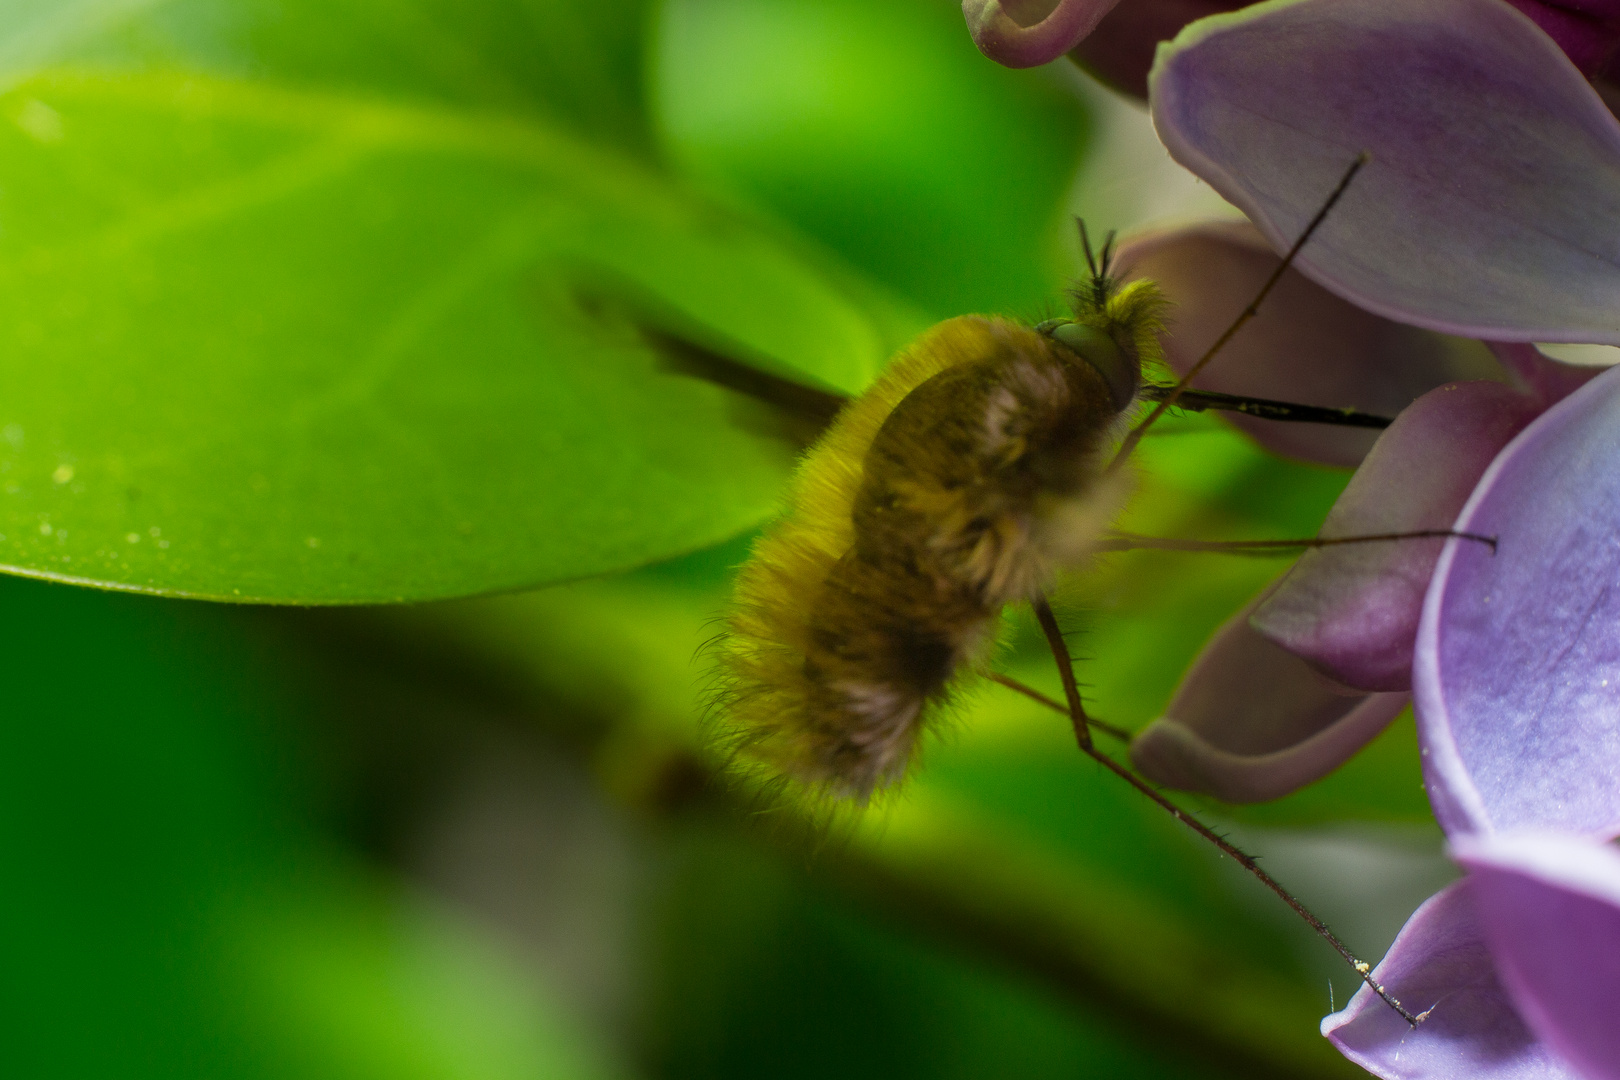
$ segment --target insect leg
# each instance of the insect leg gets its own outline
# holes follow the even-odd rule
[[[1186,411],[1201,412],[1208,410],[1231,411],[1275,421],[1314,423],[1375,429],[1387,428],[1392,422],[1391,418],[1347,408],[1312,406],[1261,398],[1225,394],[1208,391],[1183,390],[1176,398],[1175,407]],[[1175,386],[1149,384],[1140,388],[1143,399],[1159,402],[1167,400],[1176,390]]]
[[[1096,546],[1099,551],[1159,550],[1262,555],[1282,554],[1305,548],[1319,548],[1350,544],[1394,541],[1423,538],[1458,538],[1487,545],[1494,554],[1499,543],[1496,537],[1444,529],[1402,532],[1343,537],[1260,540],[1205,541],[1150,537],[1115,531],[1110,533]]]
[[[1054,710],[1068,715],[1068,708],[1034,689],[1000,672],[986,671],[983,676],[993,681]],[[1086,724],[1122,742],[1128,743],[1133,738],[1132,733],[1096,718],[1085,716]]]
[[[1368,987],[1414,1028],[1421,1018],[1411,1013],[1372,976],[1370,965],[1356,957],[1336,935],[1296,897],[1259,866],[1256,860],[1174,803],[1144,780],[1097,748],[1091,740],[1072,669],[1072,659],[1046,596],[1037,594],[1033,602],[1036,615],[1059,667],[1069,704],[1067,708],[1041,695],[1030,694],[1056,710],[1070,716],[1081,750],[1229,856],[1280,898],[1341,956],[1358,974]]]
[[[1044,594],[1037,594],[1032,603],[1039,624],[1057,662],[1068,705],[1067,711],[1074,725],[1075,733],[1082,749],[1091,754],[1093,745],[1082,701],[1073,671],[1073,660],[1051,607]]]
[[[1357,958],[1335,934],[1297,898],[1259,866],[1255,858],[1247,854],[1172,802],[1139,777],[1094,747],[1082,747],[1087,754],[1130,784],[1176,818],[1231,857],[1280,898],[1322,938],[1354,969],[1369,988],[1414,1028],[1422,1018],[1411,1013],[1371,974],[1371,965]]]
[[[1371,155],[1364,150],[1354,160],[1330,195],[1251,302],[1141,423],[1125,436],[1116,455],[1107,468],[1110,473],[1120,468],[1148,429],[1184,395],[1192,379],[1211,361],[1244,324],[1257,314],[1259,306],[1285,273],[1306,243],[1342,196],[1357,172],[1371,160]]]

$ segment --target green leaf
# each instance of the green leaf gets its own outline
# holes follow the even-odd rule
[[[637,565],[733,535],[769,514],[792,452],[738,396],[675,370],[640,330],[648,320],[694,326],[743,355],[771,357],[781,374],[838,390],[859,389],[893,346],[893,331],[814,257],[765,229],[690,197],[627,157],[586,144],[538,117],[385,102],[357,91],[300,89],[184,73],[52,71],[19,82],[0,101],[0,552],[5,570],[113,587],[212,598],[308,603],[411,600],[511,589]],[[362,40],[327,44],[358,54]]]
[[[362,0],[168,0],[162,3],[95,0],[10,0],[0,16],[0,73],[13,74],[48,65],[196,71],[223,77],[251,77],[281,84],[473,109],[539,115],[598,141],[645,153],[650,143],[642,101],[642,40],[651,0],[415,0],[379,4]]]
[[[0,941],[0,1010],[6,1018],[5,1074],[35,1080],[221,1078],[240,1080],[597,1080],[619,1076],[576,1015],[500,942],[359,865],[313,827],[303,779],[289,767],[310,760],[293,738],[310,706],[287,686],[310,677],[300,650],[271,646],[264,627],[231,610],[61,589],[0,578],[0,680],[5,686],[5,722],[0,724],[0,844],[7,854],[0,918],[10,930]]]
[[[977,310],[1043,318],[1074,271],[1074,224],[1061,210],[1093,125],[1065,67],[1016,72],[986,61],[973,45],[956,4],[923,0],[669,0],[660,11],[651,82],[655,125],[674,156],[696,174],[753,203],[768,207],[940,318]]]
[[[277,883],[230,914],[229,926],[241,936],[230,959],[240,965],[249,1031],[283,1056],[276,1074],[292,1077],[326,1076],[342,1080],[625,1080],[626,1071],[611,1064],[564,1003],[511,958],[509,942],[484,936],[457,915],[396,887],[370,881],[347,867],[302,867],[314,888]]]

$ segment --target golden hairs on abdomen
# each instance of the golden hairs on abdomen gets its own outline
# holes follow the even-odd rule
[[[1034,329],[1001,319],[967,316],[941,323],[900,353],[871,388],[845,408],[797,471],[785,515],[758,540],[739,578],[719,656],[726,724],[742,760],[827,793],[863,800],[903,775],[930,715],[993,643],[1002,607],[1045,588],[1058,568],[1081,559],[1117,507],[1116,481],[1103,481],[1102,461],[1134,396],[1142,359],[1154,353],[1162,298],[1149,282],[1107,287],[1077,296],[1076,319]]]

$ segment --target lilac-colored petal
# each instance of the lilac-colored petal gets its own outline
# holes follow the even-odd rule
[[[1469,870],[1469,886],[1501,979],[1530,1028],[1589,1080],[1620,1080],[1620,853],[1608,846],[1555,834],[1517,834],[1457,838],[1451,854]]]
[[[1422,604],[1444,541],[1436,538],[1345,545],[1308,550],[1255,612],[1252,627],[1340,683],[1363,690],[1402,691],[1410,689],[1412,657]],[[1542,410],[1534,399],[1498,382],[1454,383],[1431,391],[1400,414],[1382,436],[1324,521],[1320,536],[1344,537],[1449,529],[1477,483],[1499,451]]]
[[[1480,482],[1454,527],[1499,538],[1497,552],[1467,541],[1447,540],[1426,597],[1414,654],[1413,682],[1427,785],[1437,816],[1448,833],[1542,827],[1604,837],[1620,834],[1620,436],[1620,369],[1608,369],[1534,421],[1502,451]]]
[[[1118,89],[1142,99],[1147,98],[1147,78],[1158,42],[1171,40],[1185,25],[1204,17],[1250,6],[1253,0],[1135,0],[1117,5],[1071,52],[1089,72]],[[1590,80],[1613,62],[1620,39],[1620,4],[1612,0],[1506,0],[1525,13],[1562,48],[1566,55]]]
[[[1177,789],[1200,791],[1231,803],[1259,802],[1281,797],[1327,775],[1383,730],[1406,705],[1407,694],[1360,694],[1333,686],[1296,658],[1252,632],[1247,625],[1251,604],[1222,627],[1196,660],[1164,713],[1133,740],[1130,754],[1138,769],[1152,780]]]
[[[1360,151],[1373,156],[1299,257],[1302,271],[1359,306],[1416,325],[1488,340],[1620,342],[1620,124],[1555,44],[1526,17],[1499,0],[1278,0],[1192,24],[1159,53],[1150,81],[1155,125],[1171,154],[1245,211],[1279,250],[1293,243]]]
[[[1158,43],[1170,40],[1187,24],[1209,15],[1238,9],[1248,5],[1252,0],[1132,0],[1114,7],[1070,53],[1092,75],[1117,89],[1141,99],[1147,98],[1147,77]]]
[[[1506,0],[1524,13],[1555,41],[1575,65],[1589,78],[1599,73],[1614,56],[1620,41],[1620,5],[1610,0],[1550,0]]]
[[[963,0],[963,13],[976,45],[987,57],[1009,67],[1022,68],[1041,65],[1060,57],[1088,34],[1119,0]]]
[[[1518,342],[1484,342],[1498,361],[1526,391],[1536,398],[1544,408],[1556,403],[1600,373],[1602,367],[1567,363],[1545,355],[1534,344]]]
[[[1350,1060],[1385,1080],[1579,1080],[1579,1076],[1554,1057],[1523,1023],[1499,981],[1474,908],[1470,880],[1450,885],[1417,908],[1373,974],[1408,1010],[1429,1015],[1414,1029],[1363,984],[1345,1008],[1323,1019],[1322,1032]]]
[[[1357,308],[1293,271],[1286,273],[1260,310],[1194,382],[1201,389],[1394,416],[1422,394],[1441,384],[1467,379],[1507,378],[1485,346],[1390,321]],[[1125,239],[1115,260],[1116,273],[1126,278],[1149,277],[1157,281],[1175,305],[1165,343],[1167,363],[1183,374],[1254,299],[1281,259],[1248,223],[1213,223],[1186,228],[1141,234]],[[1276,453],[1326,464],[1352,466],[1364,458],[1379,433],[1367,429],[1275,422],[1223,412],[1223,417]]]

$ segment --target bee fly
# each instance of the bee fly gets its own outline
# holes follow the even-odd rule
[[[1183,545],[1107,533],[1128,492],[1122,465],[1150,425],[1172,407],[1230,409],[1273,418],[1384,427],[1384,417],[1189,390],[1188,383],[1251,317],[1368,158],[1360,156],[1253,301],[1182,380],[1171,386],[1143,386],[1142,368],[1162,362],[1158,338],[1168,303],[1151,280],[1121,283],[1111,276],[1112,234],[1095,255],[1080,225],[1090,275],[1071,294],[1073,317],[1027,326],[1001,318],[965,315],[940,323],[898,354],[870,389],[847,404],[802,462],[790,491],[787,512],[756,542],[736,584],[734,603],[718,648],[723,707],[739,756],[759,771],[861,803],[903,776],[930,716],[963,681],[979,673],[1068,715],[1081,749],[1238,861],[1288,903],[1410,1024],[1420,1020],[1387,994],[1362,963],[1304,906],[1241,852],[1094,745],[1091,728],[1129,736],[1086,717],[1066,645],[1045,595],[1059,571],[1103,550]],[[1067,700],[1063,705],[987,667],[1003,607],[1030,602],[1057,661]],[[1242,549],[1395,539],[1391,536],[1238,544]],[[1132,428],[1141,402],[1157,404]]]

